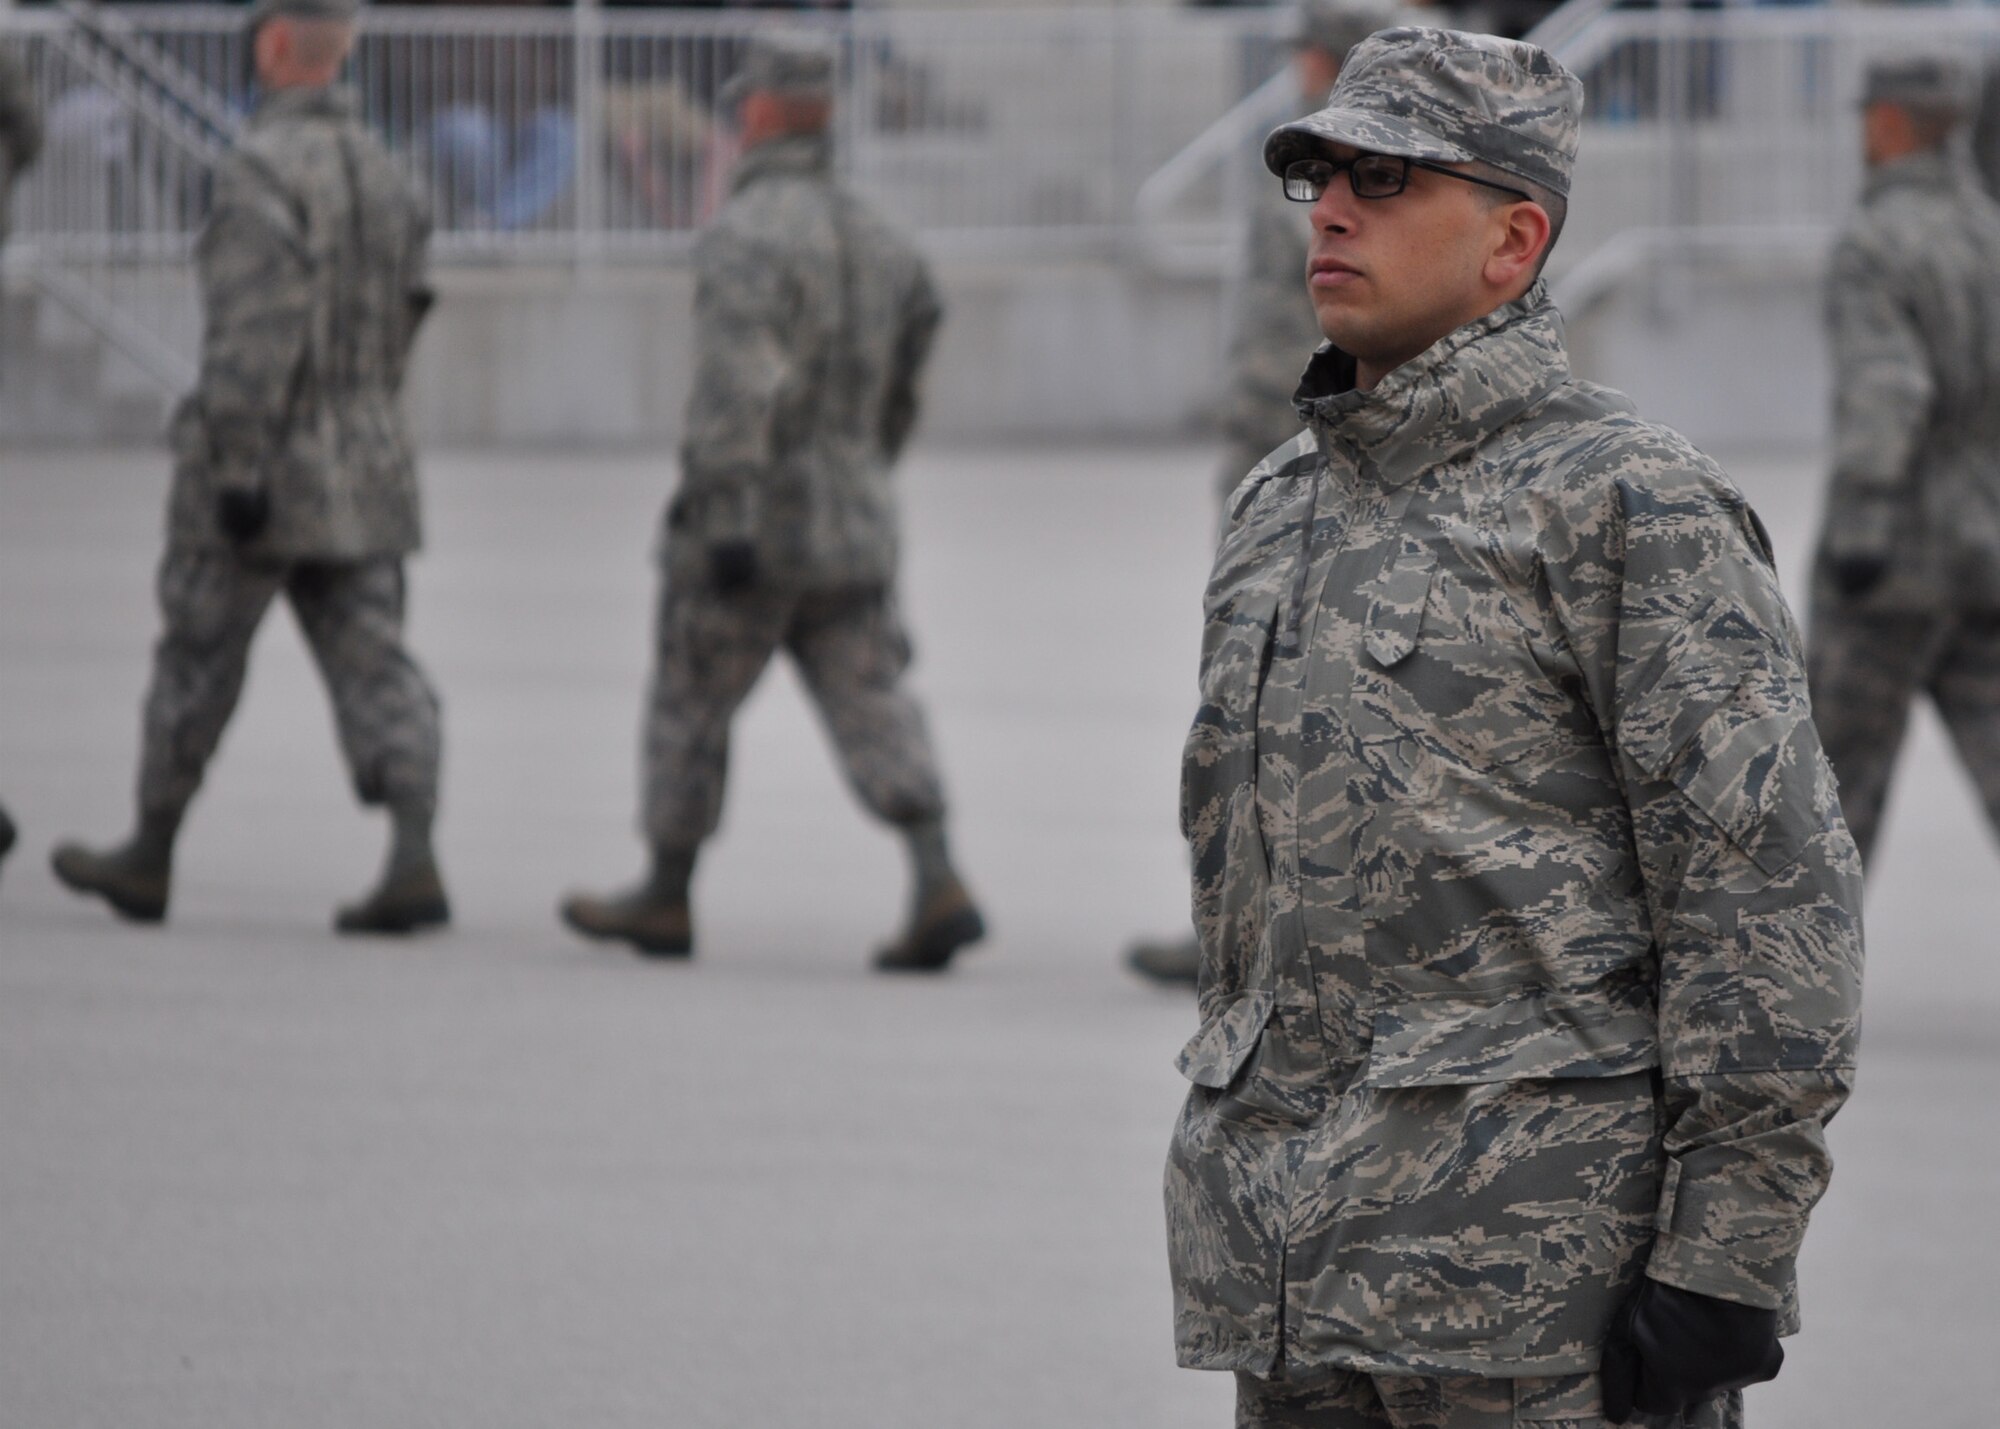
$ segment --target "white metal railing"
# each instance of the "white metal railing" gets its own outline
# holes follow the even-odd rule
[[[1863,167],[1857,101],[1865,71],[1876,59],[1938,53],[1976,64],[2000,56],[2000,7],[1951,5],[1924,7],[1607,11],[1575,35],[1566,58],[1584,76],[1590,98],[1568,228],[1550,267],[1559,300],[1573,314],[1635,272],[1668,260],[1681,265],[1758,253],[1816,262],[1857,195]]]
[[[858,185],[937,247],[1024,254],[1085,251],[1224,273],[1262,130],[1283,118],[1282,11],[1103,8],[989,11],[867,10],[823,19],[847,58],[839,136],[842,165]],[[733,156],[714,99],[761,15],[582,8],[575,10],[370,6],[351,70],[371,121],[428,186],[441,219],[436,248],[441,261],[673,259],[719,200]],[[1860,172],[1853,99],[1870,58],[1893,52],[2000,50],[2000,9],[1986,5],[1626,10],[1575,0],[1542,35],[1585,78],[1590,104],[1569,225],[1550,272],[1572,310],[1664,253],[1727,254],[1749,248],[1810,255],[1852,200]],[[86,16],[21,9],[4,18],[27,50],[49,122],[49,148],[16,197],[17,237],[9,263],[52,276],[45,284],[154,370],[192,363],[194,320],[188,253],[202,218],[217,133],[246,111],[246,59],[240,7],[132,3]]]
[[[660,256],[680,252],[719,198],[732,156],[714,101],[751,31],[773,17],[663,10],[534,10],[369,6],[351,70],[373,124],[424,179],[440,213],[439,255],[449,258]],[[1142,180],[1269,73],[1274,21],[1270,12],[1200,12],[1108,6],[1083,9],[856,12],[818,21],[839,38],[848,73],[839,123],[842,163],[857,184],[936,243],[1008,248],[1116,242],[1127,236],[1133,196]],[[117,5],[118,18],[239,114],[247,104],[241,9],[214,5]]]
[[[207,209],[209,171],[224,147],[206,96],[196,88],[176,97],[171,88],[180,81],[111,28],[99,29],[88,17],[40,11],[13,24],[44,121],[43,151],[13,195],[14,238],[6,255],[67,318],[120,354],[162,392],[185,386],[193,374],[199,322],[190,248]]]

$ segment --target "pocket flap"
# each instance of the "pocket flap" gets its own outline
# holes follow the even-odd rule
[[[1366,1080],[1371,1085],[1394,1087],[1471,1084],[1545,1078],[1587,1078],[1620,1076],[1658,1066],[1656,1023],[1649,1011],[1566,1007],[1536,996],[1489,1004],[1450,999],[1419,1001],[1376,1012]]]
[[[1370,657],[1384,669],[1398,664],[1415,650],[1435,566],[1427,550],[1404,551],[1369,587],[1364,646]]]
[[[1253,1052],[1274,1005],[1274,994],[1267,991],[1238,993],[1211,1015],[1181,1051],[1176,1064],[1181,1073],[1194,1084],[1215,1089],[1225,1088],[1236,1077]]]

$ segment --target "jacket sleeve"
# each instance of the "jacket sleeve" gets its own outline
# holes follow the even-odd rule
[[[1796,627],[1781,597],[1761,528],[1721,473],[1701,470],[1696,454],[1666,448],[1632,458],[1563,529],[1544,571],[1623,785],[1652,934],[1668,1159],[1648,1274],[1673,1286],[1763,1308],[1785,1307],[1807,1218],[1831,1176],[1823,1129],[1850,1092],[1858,1032],[1861,943],[1859,864],[1810,715]]]
[[[686,490],[700,493],[705,513],[703,527],[712,539],[751,538],[757,528],[758,486],[774,462],[780,401],[796,380],[795,359],[786,333],[797,318],[797,304],[784,255],[726,225],[717,225],[697,245],[694,326],[696,370],[690,396],[682,458]]]
[[[1899,292],[1898,257],[1862,235],[1850,234],[1837,245],[1829,272],[1825,305],[1835,397],[1833,470],[1826,527],[1828,551],[1838,555],[1888,556],[1902,507],[1907,503],[1907,478],[1933,402],[1935,383],[1916,318]]]
[[[919,416],[921,381],[943,314],[942,304],[926,265],[919,260],[910,297],[904,307],[902,327],[893,354],[894,366],[888,377],[882,412],[881,444],[885,460],[892,463],[899,458]]]
[[[257,486],[309,345],[313,300],[313,267],[298,221],[272,175],[239,157],[218,170],[212,212],[198,245],[198,272],[205,317],[199,380],[200,403],[220,485]]]

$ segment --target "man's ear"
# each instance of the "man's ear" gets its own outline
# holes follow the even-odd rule
[[[1525,292],[1530,285],[1550,240],[1551,223],[1547,212],[1536,202],[1522,200],[1494,210],[1499,226],[1484,269],[1485,279],[1497,289],[1512,292]]]

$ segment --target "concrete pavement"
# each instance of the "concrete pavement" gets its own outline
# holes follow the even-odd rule
[[[947,980],[907,983],[869,975],[865,956],[901,915],[900,854],[852,803],[789,671],[766,679],[738,729],[727,826],[697,875],[699,959],[662,968],[571,940],[552,918],[561,891],[635,873],[634,760],[653,586],[647,551],[670,473],[663,457],[441,455],[427,462],[433,551],[413,567],[413,644],[445,695],[448,779],[440,840],[460,919],[449,935],[408,944],[340,942],[325,931],[334,904],[371,881],[384,830],[351,804],[318,681],[287,617],[262,632],[245,701],[186,831],[169,927],[131,930],[53,884],[44,852],[60,836],[112,837],[126,827],[165,467],[157,454],[0,454],[0,791],[24,829],[0,890],[0,1427],[729,1426],[1214,1429],[1228,1422],[1228,1383],[1173,1368],[1157,1183],[1192,1007],[1119,971],[1121,943],[1184,918],[1185,877],[1173,824],[1176,753],[1190,708],[1211,450],[921,449],[908,465],[909,611],[966,869],[988,906],[995,937]],[[1907,757],[1872,906],[1863,1088],[1832,1131],[1839,1169],[1805,1254],[1806,1326],[1778,1383],[1751,1392],[1758,1429],[1986,1429],[2000,1400],[1992,1093],[2000,1081],[1996,852],[1928,719]],[[1813,465],[1753,460],[1735,466],[1795,569],[1813,520]]]

